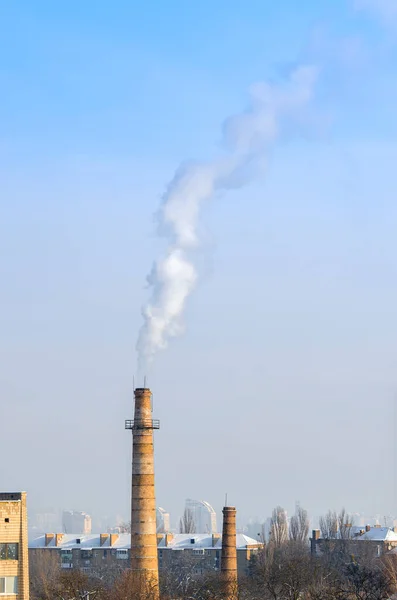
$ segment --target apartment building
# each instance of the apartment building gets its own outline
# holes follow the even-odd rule
[[[338,531],[335,536],[331,538],[324,538],[321,534],[321,530],[313,530],[311,539],[310,539],[312,555],[320,555],[325,552],[336,550],[343,547],[348,548],[349,552],[358,556],[362,555],[378,557],[397,548],[397,532],[393,529],[386,527],[365,525],[367,526],[347,526],[342,536]]]
[[[2,492],[0,496],[0,595],[3,600],[29,600],[28,542],[26,492]]]
[[[33,558],[34,552],[46,550],[50,552],[58,552],[60,563],[63,569],[80,568],[88,572],[98,572],[107,567],[129,568],[130,564],[130,551],[131,535],[127,534],[73,535],[49,533],[33,538],[29,542],[29,553]],[[220,534],[166,534],[157,534],[159,569],[167,569],[184,564],[189,564],[193,573],[200,573],[220,569],[222,539]],[[237,534],[236,539],[238,570],[240,575],[248,575],[251,556],[257,553],[261,545],[258,541],[241,534]]]
[[[78,511],[74,511],[64,510],[62,516],[62,524],[64,533],[72,533],[90,534],[92,527],[92,521],[91,516],[84,512]]]

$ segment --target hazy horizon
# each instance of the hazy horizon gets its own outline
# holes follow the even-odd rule
[[[281,6],[265,1],[186,5],[179,0],[136,7],[124,0],[109,5],[101,0],[92,8],[76,0],[61,6],[42,0],[1,7],[3,28],[0,79],[2,83],[0,151],[1,162],[0,279],[1,300],[0,387],[1,392],[0,487],[4,490],[27,490],[29,508],[74,508],[98,515],[129,515],[132,434],[123,427],[133,410],[133,377],[138,377],[135,348],[149,296],[145,281],[154,263],[166,253],[167,241],[157,236],[154,215],[179,165],[187,160],[211,161],[222,152],[222,126],[229,116],[243,113],[249,105],[249,87],[261,81],[281,85],[298,66],[311,65],[318,72],[308,113],[299,120],[299,132],[291,138],[289,127],[266,154],[267,168],[244,187],[226,192],[204,205],[198,224],[201,242],[193,254],[199,281],[185,303],[183,334],[169,340],[168,349],[158,352],[147,375],[161,429],[155,432],[157,504],[169,511],[175,521],[188,497],[208,500],[219,513],[225,494],[242,516],[267,516],[278,503],[291,513],[297,500],[314,516],[343,507],[350,512],[396,516],[397,281],[396,236],[397,93],[396,74],[397,16],[391,2],[337,0],[324,7],[312,0],[303,7],[287,0]]]

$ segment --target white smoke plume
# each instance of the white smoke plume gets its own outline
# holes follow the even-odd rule
[[[247,184],[257,173],[258,168],[262,168],[266,155],[280,136],[293,134],[302,124],[302,118],[310,105],[317,73],[313,67],[303,66],[295,70],[287,81],[277,85],[265,83],[257,84],[250,89],[250,109],[226,120],[223,127],[224,155],[208,163],[185,163],[178,168],[163,197],[159,213],[159,231],[169,238],[169,247],[165,256],[155,262],[147,281],[152,290],[150,301],[143,309],[144,323],[140,332],[137,347],[140,367],[149,362],[157,351],[166,347],[169,339],[183,332],[182,318],[187,299],[195,287],[198,275],[192,257],[192,249],[198,245],[198,220],[202,205],[219,193]]]

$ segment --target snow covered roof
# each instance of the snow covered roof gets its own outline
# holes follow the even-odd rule
[[[391,529],[387,527],[372,527],[367,533],[367,531],[358,538],[365,540],[380,541],[388,541],[397,542],[397,534]],[[357,529],[363,529],[361,528],[354,528]]]
[[[55,541],[55,537],[46,545],[45,541],[47,536],[43,535],[29,537],[29,548],[61,548],[67,550],[67,549],[82,548],[80,549],[106,548],[110,548],[110,534],[101,546],[99,534],[63,534],[61,539],[56,547]],[[123,533],[118,535],[111,547],[115,549],[126,549],[130,548],[131,535]]]
[[[122,549],[130,549],[131,534],[125,533],[114,537],[114,543],[110,547],[110,534],[101,546],[99,534],[63,534],[62,538],[58,541],[58,546],[55,545],[55,537],[46,545],[46,535],[34,536],[29,537],[29,548],[56,548],[65,550],[78,549],[78,548],[87,550],[103,548]],[[168,548],[177,550],[190,549],[208,549],[213,548],[220,549],[222,545],[221,538],[215,540],[214,546],[212,535],[204,534],[176,534],[170,536],[166,546],[164,534],[158,544],[158,548]],[[236,539],[236,548],[243,549],[249,546],[259,547],[258,541],[243,534],[237,534]]]
[[[204,549],[215,548],[220,549],[222,546],[221,536],[215,542],[214,546],[212,536],[207,534],[175,534],[172,539],[173,540],[168,541],[167,547],[177,550],[188,548],[193,549]],[[236,534],[236,546],[239,550],[253,545],[258,546],[258,541],[242,534]],[[162,548],[166,547],[165,540],[164,538],[159,542],[158,547]]]
[[[350,527],[350,535],[348,539],[354,540],[373,541],[393,542],[397,542],[397,533],[394,532],[394,530],[387,527],[372,527],[366,532],[365,527],[355,526]],[[321,535],[320,539],[324,539]]]

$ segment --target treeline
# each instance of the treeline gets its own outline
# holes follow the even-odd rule
[[[257,556],[252,566],[250,575],[240,579],[236,595],[241,600],[389,600],[397,590],[397,563],[394,556],[374,559],[360,559],[339,552],[316,557],[312,557],[307,547],[298,542],[288,540],[280,548],[269,542]],[[37,572],[32,564],[31,591],[31,600],[138,600],[154,600],[156,595],[133,576],[129,569],[122,572],[108,568],[101,573],[88,574],[78,570],[61,570],[58,565],[44,575],[43,571]],[[225,600],[220,573],[211,573],[193,577],[193,566],[187,559],[185,563],[160,575],[160,597],[164,600]],[[45,563],[51,553],[46,552]]]
[[[270,536],[250,562],[249,573],[239,579],[235,597],[239,600],[389,600],[397,591],[397,555],[387,553],[382,556],[377,556],[372,543],[363,541],[358,544],[350,536],[352,520],[344,510],[339,513],[329,512],[320,521],[323,540],[320,552],[313,555],[310,550],[309,539],[309,524],[306,511],[300,509],[287,523],[286,512],[278,506],[272,513]],[[88,572],[62,569],[59,564],[59,555],[53,551],[43,550],[33,556],[30,564],[31,600],[155,600],[157,594],[130,571],[121,569],[117,564]],[[198,575],[196,571],[197,559],[189,552],[178,553],[179,559],[167,569],[160,571],[160,600],[231,600],[225,595],[220,572],[214,571]]]

